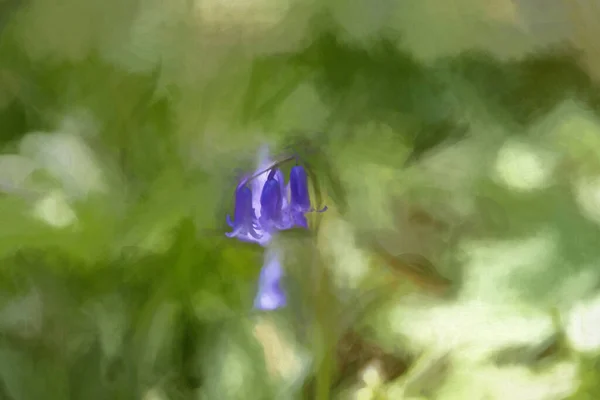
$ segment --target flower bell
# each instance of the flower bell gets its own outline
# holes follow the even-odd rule
[[[262,190],[260,199],[261,213],[259,218],[259,222],[263,229],[268,232],[272,232],[276,230],[283,230],[291,228],[293,224],[289,215],[285,193],[284,177],[280,170],[276,169],[272,169],[269,174]]]
[[[228,214],[227,217],[227,223],[233,228],[232,232],[226,233],[227,237],[236,237],[241,240],[251,242],[259,242],[263,237],[260,230],[252,202],[252,192],[246,184],[248,179],[242,179],[235,192],[235,201],[234,220],[233,222]]]
[[[305,170],[303,166],[297,165],[290,170],[290,190],[291,194],[290,205],[290,210],[296,225],[308,228],[308,224],[305,217],[305,213],[314,211],[323,212],[327,210],[327,206],[320,210],[315,210],[311,205],[308,184],[308,178]]]
[[[265,263],[262,268],[260,274],[257,294],[254,301],[254,308],[261,310],[274,310],[285,306],[287,303],[285,292],[281,286],[281,282],[283,275],[283,269],[281,263],[281,258],[280,254],[277,250],[269,249],[265,256]]]

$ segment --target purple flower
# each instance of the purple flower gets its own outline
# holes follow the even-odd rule
[[[290,205],[290,211],[295,225],[308,228],[308,224],[304,214],[312,211],[322,212],[327,211],[327,206],[320,210],[316,210],[311,206],[310,197],[308,186],[308,178],[305,170],[303,166],[295,165],[290,172],[290,190],[291,194]]]
[[[285,230],[293,227],[293,222],[290,217],[287,205],[285,186],[283,174],[277,169],[273,169],[269,174],[262,191],[260,199],[261,211],[261,215],[259,219],[260,224],[264,230],[270,233],[279,230]]]
[[[261,215],[261,204],[260,199],[263,188],[267,180],[266,173],[255,177],[249,182],[250,175],[244,176],[238,185],[236,192],[234,219],[233,223],[228,215],[227,222],[234,230],[230,233],[225,234],[229,237],[234,237],[246,242],[256,243],[264,247],[272,240],[272,232],[264,229],[258,222]],[[270,160],[267,147],[262,147],[258,156],[258,167],[255,173],[262,171],[272,165],[272,161]]]
[[[241,240],[252,242],[259,242],[263,236],[259,230],[260,228],[255,213],[252,202],[252,190],[246,185],[247,181],[247,176],[241,180],[236,189],[235,196],[235,201],[234,220],[232,221],[229,214],[227,217],[227,223],[233,228],[232,232],[225,234],[229,237],[236,237]]]
[[[291,206],[295,211],[308,212],[311,208],[308,186],[308,179],[304,167],[297,165],[291,168],[290,175],[291,205]]]
[[[287,302],[285,293],[281,285],[281,281],[283,276],[283,269],[281,263],[281,257],[280,252],[271,248],[265,253],[265,262],[261,270],[259,280],[257,294],[254,301],[254,308],[261,310],[274,310],[285,306]]]
[[[244,177],[237,186],[235,194],[235,201],[234,222],[228,214],[227,222],[234,229],[226,236],[234,237],[247,242],[257,243],[266,248],[265,261],[260,273],[258,291],[254,301],[254,307],[261,310],[273,310],[286,305],[286,296],[281,284],[283,273],[281,252],[270,246],[273,236],[277,231],[286,230],[296,226],[308,228],[308,223],[304,213],[316,211],[311,205],[307,174],[303,166],[295,166],[291,169],[289,182],[286,186],[284,176],[280,169],[272,168],[273,162],[269,156],[267,147],[263,147],[259,153],[258,168],[254,175]],[[324,207],[320,212],[325,211],[328,207]]]

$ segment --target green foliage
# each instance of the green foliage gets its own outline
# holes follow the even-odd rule
[[[0,155],[20,155],[35,164],[35,172],[13,188],[11,170],[0,170],[0,397],[13,400],[46,399],[234,399],[293,398],[304,392],[308,398],[326,399],[338,392],[335,381],[357,383],[357,366],[350,376],[338,378],[337,344],[347,329],[375,330],[379,346],[368,355],[407,362],[423,350],[402,333],[395,332],[382,314],[402,297],[415,292],[405,276],[383,275],[377,261],[365,260],[367,278],[360,284],[348,284],[351,265],[335,270],[340,257],[323,255],[333,247],[370,252],[362,242],[347,244],[333,234],[322,233],[331,221],[341,217],[358,230],[378,227],[380,214],[399,230],[390,234],[392,246],[408,242],[423,246],[434,261],[445,260],[457,292],[469,285],[458,265],[467,252],[460,244],[494,247],[478,240],[524,242],[538,232],[553,232],[555,257],[527,260],[515,273],[489,272],[516,292],[511,298],[521,308],[568,307],[596,292],[594,287],[564,289],[565,281],[581,273],[596,277],[598,224],[580,210],[575,185],[578,179],[597,172],[596,124],[579,142],[575,134],[553,140],[529,130],[550,116],[565,99],[573,99],[588,108],[590,122],[598,110],[598,90],[570,52],[548,51],[517,61],[501,61],[489,53],[469,51],[425,65],[402,47],[396,35],[380,35],[360,45],[344,39],[329,17],[318,16],[298,48],[260,52],[215,28],[205,19],[198,29],[192,12],[184,12],[185,35],[176,49],[152,48],[147,67],[132,71],[106,54],[120,46],[83,33],[76,57],[40,40],[35,47],[23,38],[45,1],[37,0],[19,10],[5,26],[0,13]],[[267,315],[251,310],[264,249],[226,238],[225,216],[232,211],[237,171],[253,170],[256,148],[268,141],[276,155],[295,155],[309,172],[314,207],[330,206],[328,213],[311,215],[311,231],[289,231],[277,238],[287,255],[289,308]],[[491,172],[497,150],[515,135],[558,154],[560,170],[572,167],[550,187],[526,194],[506,187]],[[313,360],[291,382],[279,382],[255,326],[270,318]],[[391,210],[403,208],[399,198],[442,220],[427,222],[443,232],[437,237],[421,236],[413,219],[402,226]],[[91,152],[76,156],[63,141],[53,153],[48,143],[27,153],[22,146],[31,134],[43,132],[65,141],[69,138]],[[580,363],[582,383],[573,400],[596,398],[597,365],[586,359]],[[491,256],[497,265],[519,264],[517,249],[503,261]],[[447,166],[438,166],[436,157],[459,148]],[[124,17],[115,21],[115,31],[125,32],[134,22]],[[205,45],[193,35],[210,35],[218,47]],[[90,163],[102,184],[85,170],[82,159]],[[146,28],[159,42],[169,35]],[[123,49],[134,51],[128,37],[123,34]],[[452,237],[445,224],[460,232],[456,244]],[[386,381],[376,392],[384,399]],[[219,68],[201,68],[208,61]],[[473,147],[461,152],[462,143]],[[266,40],[257,33],[252,40]]]

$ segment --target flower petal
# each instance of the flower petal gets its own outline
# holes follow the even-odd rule
[[[287,302],[286,296],[281,284],[281,280],[283,276],[283,269],[281,263],[281,255],[280,251],[269,248],[265,254],[265,262],[260,274],[258,291],[254,301],[254,308],[261,310],[274,310],[285,306]]]
[[[303,166],[298,165],[293,167],[290,172],[291,205],[292,209],[295,211],[307,212],[311,210],[310,196],[308,186],[308,178],[305,170]]]

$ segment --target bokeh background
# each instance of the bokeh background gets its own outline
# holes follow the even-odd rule
[[[359,0],[171,0],[0,0],[0,398],[13,400],[112,399],[299,399],[582,400],[600,397],[600,92],[597,85],[600,68],[600,3],[595,0]],[[268,144],[275,158],[294,149],[312,168],[315,202],[328,205],[330,210],[311,219],[311,231],[282,233],[277,242],[284,250],[289,307],[269,313],[252,309],[264,249],[226,238],[225,215],[233,212],[234,190],[241,171],[254,171],[257,151]]]

